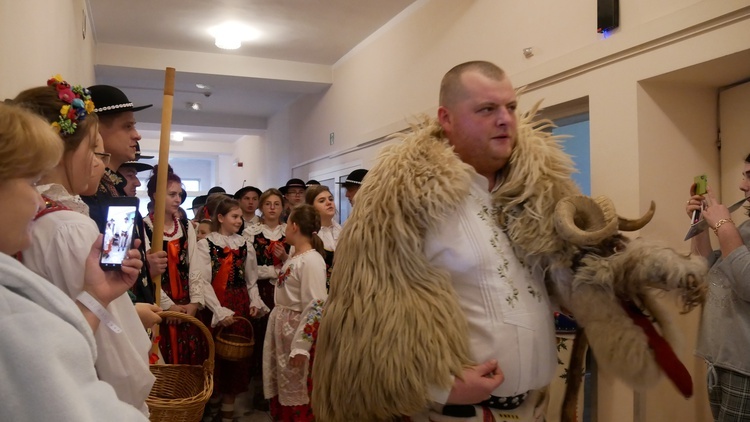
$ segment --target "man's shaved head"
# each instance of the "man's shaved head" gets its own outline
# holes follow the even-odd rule
[[[464,91],[461,79],[462,74],[468,71],[476,71],[489,78],[499,81],[506,77],[503,70],[494,64],[486,61],[470,61],[458,65],[454,67],[445,74],[441,82],[439,98],[439,106],[449,106],[462,96]]]

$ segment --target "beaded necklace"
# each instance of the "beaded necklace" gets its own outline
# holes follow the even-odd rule
[[[173,215],[172,217],[174,225],[174,228],[172,232],[168,232],[164,231],[164,236],[170,238],[176,235],[179,229],[178,219],[177,219],[176,215]],[[154,219],[154,214],[150,212],[149,217],[153,225]]]

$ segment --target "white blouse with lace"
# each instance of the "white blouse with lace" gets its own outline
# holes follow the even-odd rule
[[[257,224],[253,224],[245,228],[241,236],[247,240],[250,245],[254,244],[255,236],[262,233],[265,238],[272,241],[277,241],[285,236],[286,228],[286,223],[281,223],[272,229],[267,225],[259,221]],[[278,276],[278,271],[273,265],[258,265],[258,279],[276,279]]]
[[[245,279],[250,300],[250,307],[256,307],[266,314],[270,310],[260,297],[257,285],[258,273],[257,261],[253,245],[240,235],[234,234],[228,237],[217,232],[212,232],[204,239],[198,241],[196,251],[190,266],[191,295],[194,289],[200,289],[203,305],[207,307],[213,312],[212,326],[229,316],[235,315],[233,311],[221,305],[212,286],[212,273],[211,260],[208,241],[221,248],[227,247],[236,250],[247,244],[247,255],[245,263]]]

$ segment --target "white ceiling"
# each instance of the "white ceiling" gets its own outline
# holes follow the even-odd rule
[[[158,136],[164,80],[164,64],[173,61],[183,63],[188,51],[201,65],[177,67],[172,130],[193,134],[190,138],[229,141],[264,130],[270,117],[296,100],[300,95],[323,92],[331,84],[312,77],[281,77],[272,80],[268,75],[274,75],[274,66],[296,67],[298,74],[312,68],[329,68],[357,45],[415,2],[414,0],[88,0],[92,20],[91,24],[97,45],[96,82],[120,87],[135,104],[155,104],[152,108],[138,112],[137,116],[144,138]],[[263,34],[258,40],[247,42],[238,50],[222,50],[215,47],[207,29],[225,21],[233,21],[257,28]],[[187,109],[186,102],[201,102],[202,111],[197,112]],[[196,87],[196,83],[211,85],[210,95]],[[132,52],[128,58],[106,59],[117,55],[122,51]],[[226,60],[247,64],[227,68]],[[260,67],[265,63],[272,64],[266,70],[247,68]],[[216,70],[206,72],[215,63]]]

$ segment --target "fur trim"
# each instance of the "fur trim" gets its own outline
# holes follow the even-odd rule
[[[519,123],[518,138],[509,162],[504,171],[504,181],[494,195],[494,200],[498,207],[503,210],[499,218],[502,227],[506,227],[511,241],[521,252],[519,256],[550,254],[556,254],[566,249],[565,242],[561,242],[557,235],[552,217],[556,204],[566,196],[580,194],[579,189],[570,177],[575,170],[573,161],[561,148],[560,143],[564,137],[551,135],[552,122],[545,120],[533,122],[533,118],[540,104],[536,103],[532,110],[522,116]]]
[[[459,206],[469,190],[471,168],[460,160],[442,136],[440,127],[435,120],[425,120],[413,133],[402,136],[403,142],[384,149],[357,194],[357,202],[339,237],[329,297],[321,322],[313,371],[314,385],[312,402],[316,416],[320,420],[338,422],[388,420],[395,416],[416,414],[427,408],[429,401],[428,387],[433,386],[451,388],[451,374],[461,374],[463,367],[470,364],[467,339],[468,326],[447,273],[431,266],[422,251],[426,232],[445,222],[447,215]]]

